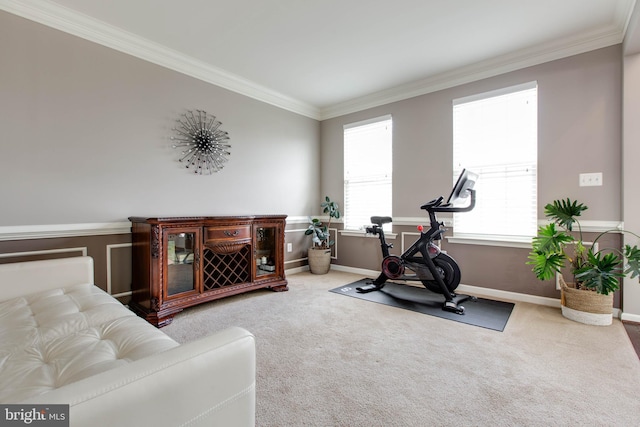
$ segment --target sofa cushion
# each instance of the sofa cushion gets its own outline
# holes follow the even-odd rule
[[[130,311],[119,302],[92,284],[83,284],[61,289],[56,289],[0,302],[0,402],[7,403],[18,402],[93,375],[177,346],[175,341]]]

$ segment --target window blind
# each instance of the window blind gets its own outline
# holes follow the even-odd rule
[[[344,126],[344,208],[343,217],[345,229],[358,230],[371,223],[370,217],[375,215],[384,216],[391,216],[392,202],[392,120],[390,115],[351,124]]]
[[[537,226],[537,82],[523,84],[453,101],[454,147],[454,181],[464,167],[480,175],[475,187],[477,193],[475,209],[469,212],[454,214],[454,236],[487,236],[493,238],[515,240],[527,240],[536,234]]]

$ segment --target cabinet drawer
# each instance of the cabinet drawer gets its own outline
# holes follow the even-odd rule
[[[230,226],[210,227],[206,228],[205,238],[205,242],[216,241],[245,240],[251,238],[251,225],[240,225],[238,226]]]

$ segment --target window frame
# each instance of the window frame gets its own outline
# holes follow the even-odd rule
[[[393,190],[393,119],[391,114],[379,116],[343,125],[343,188],[344,202],[342,215],[345,232],[362,232],[364,226],[368,225],[370,216],[377,215],[387,215],[391,216],[392,212]],[[375,208],[366,214],[366,221],[358,225],[350,223],[349,205],[348,179],[347,174],[349,166],[348,151],[355,151],[347,148],[349,130],[366,127],[366,126],[385,123],[390,127],[389,144],[388,148],[389,152],[385,155],[388,160],[386,174],[388,181],[386,189],[389,197],[387,209],[379,209]],[[390,224],[384,224],[385,231],[390,231]],[[368,153],[371,150],[362,150]],[[362,218],[364,216],[358,215]]]
[[[529,183],[533,182],[533,188],[531,188],[532,202],[526,206],[529,219],[532,223],[520,234],[502,234],[488,232],[476,233],[464,233],[456,232],[455,219],[458,215],[469,215],[470,213],[454,214],[454,225],[453,236],[447,236],[447,240],[452,243],[458,243],[518,247],[529,247],[531,240],[535,235],[538,226],[537,211],[537,178],[538,160],[537,156],[538,148],[538,128],[539,104],[538,100],[539,90],[537,80],[524,83],[455,99],[452,103],[453,127],[452,143],[453,155],[453,178],[454,182],[463,167],[467,168],[475,172],[480,172],[474,169],[473,165],[463,164],[457,165],[456,150],[460,149],[456,145],[456,137],[458,129],[456,129],[456,107],[462,105],[479,101],[488,100],[498,97],[535,89],[535,117],[529,117],[528,121],[532,119],[529,137],[533,139],[533,147],[529,146],[529,156],[528,161],[532,161],[531,170],[526,172],[529,178]],[[504,166],[516,164],[503,162],[499,164]],[[484,167],[488,167],[491,162],[485,162]],[[482,178],[482,174],[478,180],[480,184]],[[477,200],[481,200],[481,193]],[[505,175],[510,174],[505,171]]]

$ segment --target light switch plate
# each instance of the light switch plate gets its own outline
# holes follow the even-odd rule
[[[600,171],[600,173],[581,173],[579,176],[579,184],[581,187],[586,186],[603,186],[603,175]]]

